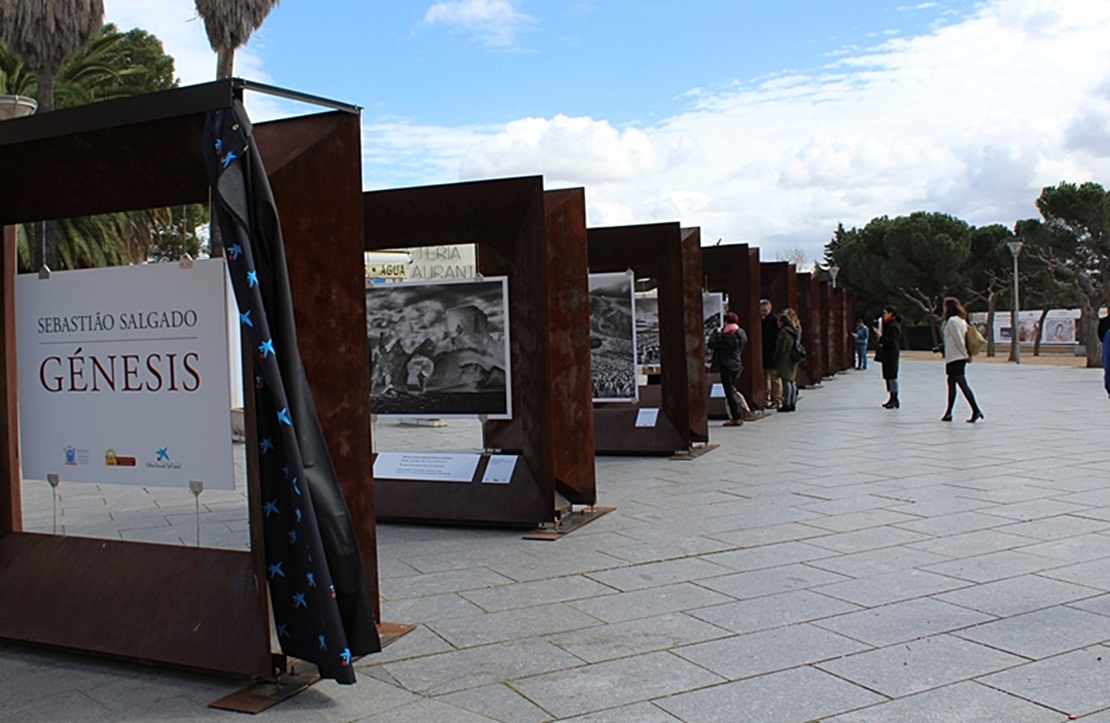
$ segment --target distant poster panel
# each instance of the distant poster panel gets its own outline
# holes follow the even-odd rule
[[[636,356],[636,332],[634,316],[634,286],[632,272],[593,274],[589,276],[591,368],[594,401],[634,401],[637,397]]]
[[[368,286],[366,291],[368,340],[371,372],[371,412],[378,415],[400,417],[470,417],[485,415],[493,419],[511,418],[511,399],[507,277],[498,277],[477,281],[386,284]]]
[[[639,294],[635,298],[635,314],[637,365],[641,367],[658,367],[660,363],[659,350],[660,346],[658,300],[657,294]],[[719,292],[705,292],[702,297],[704,334],[707,342],[710,334],[723,326],[724,304],[724,294]],[[707,347],[707,363],[711,356]]]

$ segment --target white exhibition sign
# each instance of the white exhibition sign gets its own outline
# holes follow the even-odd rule
[[[396,479],[426,481],[437,481],[469,483],[473,481],[481,456],[473,454],[383,453],[378,453],[373,466],[373,477],[383,479]]]
[[[482,483],[487,484],[510,484],[512,479],[518,457],[517,455],[491,455],[488,460],[487,466],[482,479]]]
[[[46,280],[30,273],[16,277],[17,358],[23,478],[45,480],[48,474],[57,474],[60,480],[152,486],[187,486],[190,480],[202,481],[206,488],[235,489],[231,434],[227,318],[223,259],[197,260],[191,269],[174,263],[55,272]]]

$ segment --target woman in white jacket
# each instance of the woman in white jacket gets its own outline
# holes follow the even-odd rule
[[[966,422],[973,423],[984,418],[966,378],[966,366],[971,360],[966,344],[966,335],[967,331],[966,310],[956,297],[946,297],[944,301],[945,322],[943,334],[947,381],[947,407],[941,421],[952,422],[952,411],[956,396],[957,385],[971,407],[972,415]]]

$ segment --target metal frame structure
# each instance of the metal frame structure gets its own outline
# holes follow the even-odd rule
[[[486,448],[520,453],[512,480],[507,485],[459,484],[413,480],[376,479],[378,518],[389,519],[528,526],[554,521],[568,504],[592,505],[596,502],[589,378],[577,371],[588,367],[588,303],[584,191],[580,189],[544,193],[542,176],[526,177],[364,193],[365,251],[476,242],[481,274],[509,276],[513,420],[486,422],[483,430]]]
[[[688,454],[696,443],[708,441],[708,399],[702,307],[702,262],[699,228],[682,228],[677,222],[589,229],[589,267],[591,273],[619,272],[631,269],[638,278],[656,278],[659,298],[660,372],[659,398],[645,394],[637,404],[594,404],[595,450],[600,454]],[[639,409],[656,405],[660,410],[654,427],[636,427]]]
[[[0,421],[6,453],[0,463],[0,637],[236,675],[259,678],[276,672],[271,646],[259,504],[250,504],[251,551],[245,552],[36,534],[22,531],[14,334],[15,233],[12,224],[41,220],[208,201],[208,180],[200,141],[206,111],[229,107],[247,88],[320,105],[322,99],[231,79],[19,119],[0,124],[0,153],[5,169],[38,168],[37,172],[0,174],[0,225],[4,226],[0,279],[3,302],[0,330],[5,345],[0,360]],[[366,451],[370,436],[362,280],[360,127],[357,107],[326,102],[333,112],[256,125],[255,134],[281,215],[304,364],[343,490],[354,519],[368,586],[377,607],[377,570],[372,483]],[[257,467],[248,459],[249,496],[258,501]]]

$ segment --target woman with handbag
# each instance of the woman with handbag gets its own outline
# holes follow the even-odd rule
[[[898,376],[899,372],[901,337],[901,319],[894,306],[889,305],[884,307],[884,313],[881,320],[880,333],[878,344],[877,357],[881,363],[882,369],[882,374],[889,396],[888,401],[881,406],[887,409],[893,409],[900,408]]]
[[[795,412],[797,399],[797,375],[799,360],[794,348],[800,344],[802,330],[799,317],[793,309],[787,308],[778,317],[779,332],[777,336],[773,358],[775,370],[783,385],[783,403],[779,410],[781,412]]]
[[[972,357],[968,350],[966,341],[968,326],[966,319],[966,310],[956,297],[945,297],[944,302],[944,311],[945,319],[943,331],[944,349],[944,357],[946,364],[947,392],[947,404],[945,413],[940,421],[951,422],[957,387],[960,389],[971,408],[972,414],[966,421],[971,424],[985,418],[966,379],[966,365],[971,361]]]

